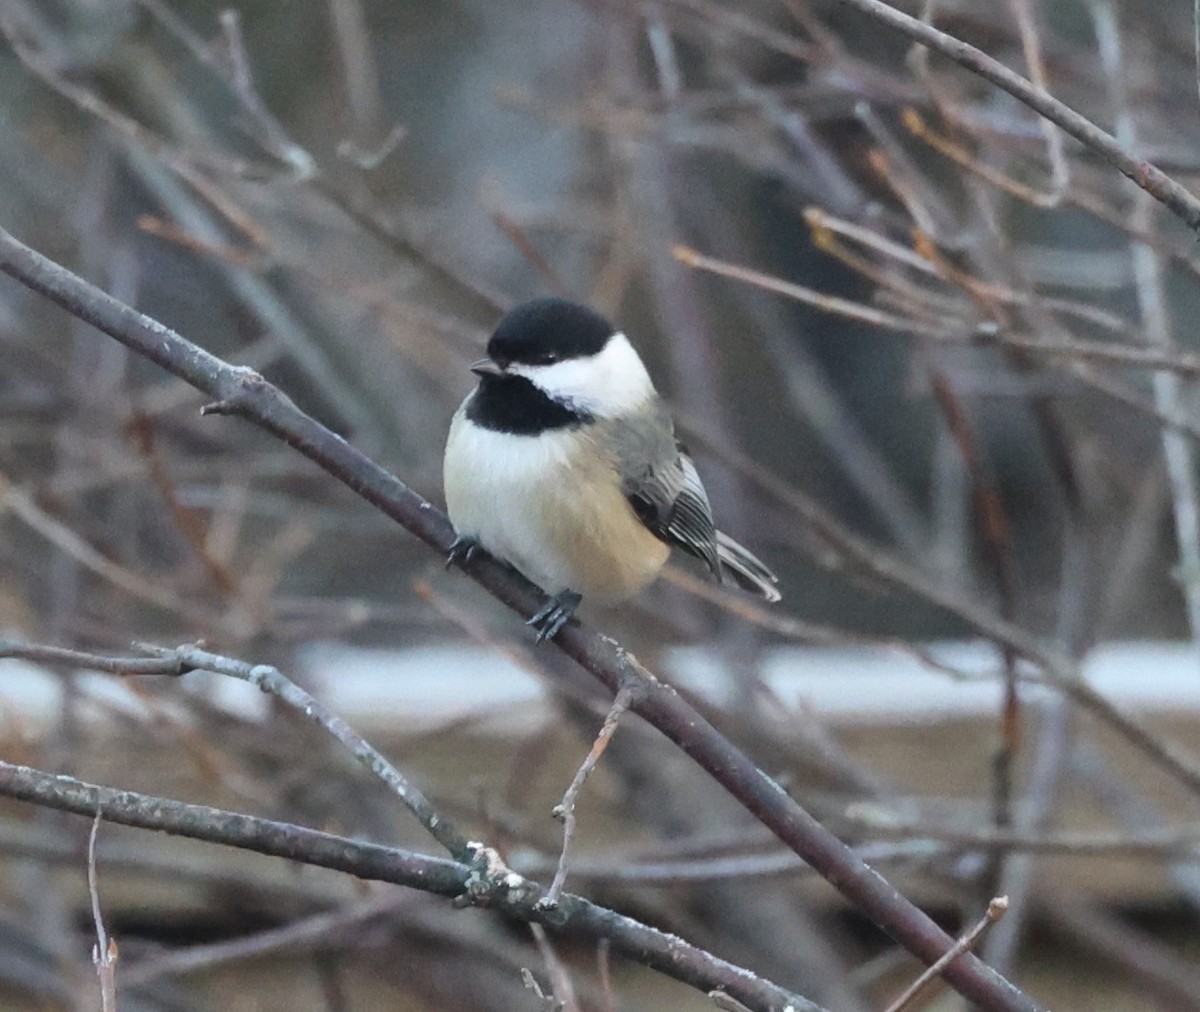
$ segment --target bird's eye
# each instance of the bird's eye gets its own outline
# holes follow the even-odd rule
[[[557,363],[560,359],[559,355],[553,352],[543,352],[533,358],[531,364],[540,366],[545,365],[549,365]]]

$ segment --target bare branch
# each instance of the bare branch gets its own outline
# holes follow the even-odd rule
[[[625,685],[616,695],[591,748],[563,796],[561,803],[555,807],[553,814],[563,822],[564,827],[562,848],[557,869],[546,898],[547,905],[554,905],[564,885],[568,871],[568,857],[575,828],[575,807],[584,783],[607,747],[623,714],[629,709],[634,697],[634,688]]]
[[[1017,23],[1031,82],[1035,88],[1046,92],[1046,73],[1040,43],[1034,22],[1035,18],[1029,0],[1009,0]],[[1046,141],[1051,168],[1051,184],[1049,192],[1042,195],[1048,206],[1057,206],[1066,192],[1069,184],[1069,171],[1063,148],[1063,140],[1060,132],[1049,120],[1042,118],[1039,123]]]
[[[472,863],[478,856],[480,845],[469,842],[428,800],[416,787],[342,719],[325,708],[319,701],[272,666],[260,664],[256,665],[208,652],[195,646],[183,645],[173,649],[143,647],[149,651],[187,670],[206,670],[247,682],[274,696],[330,733],[369,771],[388,786],[438,842],[457,860]]]
[[[1171,490],[1180,569],[1186,578],[1180,580],[1193,642],[1200,642],[1200,588],[1195,575],[1200,572],[1200,489],[1196,486],[1194,445],[1177,432],[1162,431],[1163,457]],[[1138,144],[1138,125],[1127,101],[1126,72],[1118,15],[1113,3],[1095,0],[1090,5],[1102,64],[1106,74],[1115,116],[1117,137],[1132,148]],[[1130,242],[1133,279],[1144,327],[1152,345],[1170,349],[1176,345],[1161,261],[1153,248],[1143,242]],[[1163,412],[1178,413],[1190,408],[1190,391],[1184,391],[1179,378],[1166,375],[1154,377],[1154,401]],[[1144,194],[1139,194],[1130,217],[1134,228],[1148,231],[1152,218],[1153,206]]]
[[[558,1007],[565,1012],[582,1012],[579,1000],[568,970],[556,953],[547,936],[545,929],[541,925],[533,924],[531,929],[536,945],[542,957],[552,984],[552,991],[557,1000]]]
[[[301,182],[315,175],[317,168],[312,156],[289,138],[282,126],[270,112],[254,87],[252,74],[242,35],[240,14],[235,8],[228,8],[220,12],[219,20],[225,40],[225,55],[232,73],[231,77],[232,85],[241,102],[262,131],[264,146],[282,161],[291,166],[296,179]]]
[[[1194,230],[1200,231],[1200,200],[1177,181],[1148,161],[1133,154],[1115,138],[1094,123],[977,48],[920,21],[878,0],[837,0],[842,4],[854,8],[948,58],[1002,89],[1074,137],[1087,147],[1101,156],[1128,178],[1168,208]]]
[[[233,367],[32,250],[0,228],[0,269],[216,399],[209,411],[242,416],[291,445],[444,556],[455,538],[446,516],[351,445],[299,410],[288,398],[250,369]],[[935,922],[863,863],[853,851],[828,831],[670,687],[658,680],[618,644],[579,625],[570,624],[556,637],[555,644],[615,693],[629,683],[640,687],[632,708],[692,758],[782,840],[834,884],[859,909],[914,954],[931,964],[953,943]],[[967,998],[998,1012],[1031,1012],[1038,1004],[969,954],[946,969],[947,980]],[[503,603],[528,616],[544,599],[535,586],[500,562],[480,551],[462,567]],[[1148,753],[1173,759],[1172,768],[1192,771],[1173,750]],[[1071,675],[1071,692],[1087,691],[1083,682]]]
[[[933,324],[920,319],[901,317],[860,302],[827,294],[758,271],[704,255],[688,247],[675,246],[674,257],[687,266],[750,284],[866,324],[951,344],[984,346],[995,345],[1038,354],[1050,358],[1074,359],[1193,375],[1200,374],[1200,357],[1167,348],[1141,348],[1084,340],[1054,340],[1008,333],[985,321],[942,319]],[[1200,430],[1189,424],[1186,430],[1200,439]]]
[[[116,1012],[117,1007],[116,994],[115,969],[118,953],[115,938],[110,938],[105,928],[101,911],[98,887],[96,861],[96,842],[102,815],[101,807],[98,803],[89,836],[87,859],[88,887],[96,939],[92,957],[99,980],[103,1012]]]
[[[0,795],[92,818],[99,808],[105,822],[159,831],[341,871],[362,879],[394,883],[491,909],[516,920],[541,924],[557,936],[595,941],[606,937],[616,952],[702,990],[725,988],[755,1009],[767,1012],[792,1004],[798,1012],[824,1012],[817,1005],[687,943],[576,896],[564,893],[553,912],[537,907],[545,891],[535,883],[506,869],[497,878],[488,870],[288,824],[164,798],[111,788],[0,761]]]
[[[163,977],[190,973],[237,960],[250,959],[269,953],[314,947],[323,939],[345,936],[346,932],[371,920],[385,916],[410,901],[409,895],[390,891],[381,896],[376,896],[336,909],[315,914],[281,926],[230,940],[196,945],[145,958],[126,966],[122,973],[122,983],[128,989]]]
[[[948,964],[970,950],[978,939],[989,926],[999,920],[1008,910],[1009,902],[1007,897],[1001,896],[991,900],[983,917],[967,932],[958,940],[952,949],[920,975],[898,999],[888,1006],[887,1012],[899,1012],[906,1007],[926,984],[944,970]]]

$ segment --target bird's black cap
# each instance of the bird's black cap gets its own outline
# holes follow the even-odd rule
[[[586,357],[601,352],[614,332],[614,326],[601,315],[582,305],[562,298],[542,298],[523,303],[503,317],[487,344],[487,354],[493,361],[502,366],[510,363],[545,364],[560,360]]]

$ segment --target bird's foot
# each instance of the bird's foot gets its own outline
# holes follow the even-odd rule
[[[480,546],[476,539],[458,535],[450,547],[445,562],[446,569],[456,563],[462,564],[470,561]]]
[[[527,620],[526,624],[536,629],[535,641],[541,643],[554,638],[564,625],[570,620],[583,598],[579,593],[570,590],[566,590],[550,597],[546,603]]]

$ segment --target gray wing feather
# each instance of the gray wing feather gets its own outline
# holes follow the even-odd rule
[[[719,580],[720,564],[718,550],[718,535],[713,522],[710,503],[697,471],[690,457],[679,447],[678,463],[682,472],[683,482],[670,513],[667,530],[680,546],[703,560]]]
[[[746,548],[722,532],[717,531],[717,537],[720,562],[734,582],[743,589],[757,594],[769,602],[781,601],[781,595],[776,586],[778,579],[773,572]]]
[[[614,421],[612,434],[624,493],[635,512],[651,532],[664,541],[677,546],[704,561],[719,579],[721,573],[717,536],[707,495],[692,462],[675,440],[672,421],[664,405],[657,402],[649,408],[650,417],[640,417],[635,425],[625,421]]]
[[[646,409],[651,413],[632,422],[614,419],[606,436],[615,450],[624,493],[634,511],[649,530],[666,543],[676,546],[704,561],[719,582],[731,582],[772,602],[780,599],[775,575],[756,557],[737,542],[715,529],[708,497],[692,460],[675,439],[672,419],[660,401]]]

